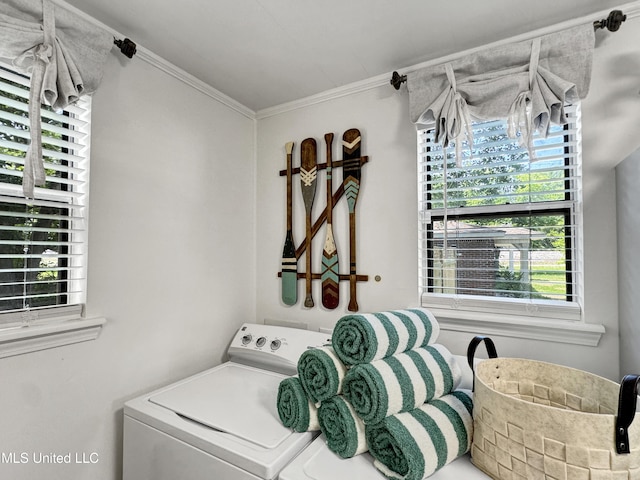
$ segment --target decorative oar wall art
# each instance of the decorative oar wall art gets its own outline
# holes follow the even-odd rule
[[[290,305],[294,305],[297,301],[297,261],[293,237],[292,218],[292,154],[294,146],[294,142],[288,142],[285,146],[287,157],[287,168],[286,172],[287,180],[287,227],[285,243],[283,248],[282,265],[282,299],[285,304]]]
[[[286,168],[278,173],[287,179],[287,227],[282,258],[282,270],[278,274],[282,283],[281,299],[285,305],[295,305],[298,300],[298,280],[304,280],[305,288],[304,306],[308,308],[315,306],[312,293],[313,280],[321,280],[321,291],[322,305],[328,309],[335,309],[341,303],[339,281],[349,281],[348,311],[358,311],[356,292],[357,282],[368,281],[368,276],[357,274],[356,255],[357,242],[356,233],[356,203],[359,197],[362,179],[361,172],[362,168],[368,161],[368,157],[361,154],[361,132],[353,127],[343,133],[341,147],[343,159],[334,161],[332,156],[334,133],[328,133],[324,136],[326,148],[326,163],[319,163],[317,143],[314,138],[304,139],[300,145],[300,166],[294,168],[295,142],[288,142],[285,146],[287,160]],[[333,219],[333,210],[344,195],[346,199],[349,220],[348,225],[349,250],[347,263],[347,252],[338,252],[334,235],[337,226]],[[305,212],[305,239],[296,247],[293,238],[293,205],[295,201],[293,190],[295,174],[299,177],[301,197]],[[312,240],[326,223],[320,273],[313,273]],[[312,206],[321,199],[316,197],[316,188],[320,180],[321,170],[325,171],[326,191],[326,205],[317,218],[313,219]],[[342,168],[342,179],[334,192],[333,188],[340,177],[335,173],[337,168]],[[305,258],[304,272],[300,271],[299,262],[303,254]],[[340,274],[339,265],[348,265],[346,273]],[[340,255],[346,260],[339,263]]]

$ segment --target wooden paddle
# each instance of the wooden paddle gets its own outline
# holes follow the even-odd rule
[[[297,301],[297,261],[295,245],[293,238],[292,224],[292,154],[294,146],[294,142],[288,142],[285,146],[287,157],[287,228],[282,260],[282,301],[287,305],[294,305]]]
[[[306,296],[304,306],[310,308],[314,306],[314,302],[312,296],[312,254],[311,249],[312,237],[312,223],[311,214],[316,190],[317,170],[317,147],[315,139],[311,138],[307,138],[301,142],[301,163],[300,172],[301,188],[306,214],[306,254],[305,252],[306,264],[305,280],[306,286]]]
[[[356,295],[356,284],[357,280],[356,267],[356,219],[355,210],[360,187],[361,173],[361,166],[360,162],[361,150],[361,137],[359,129],[350,129],[343,133],[343,179],[345,193],[349,210],[350,255],[350,298],[348,306],[348,310],[354,312],[358,311],[358,307]]]
[[[326,238],[324,246],[322,264],[322,303],[325,308],[330,309],[335,309],[339,303],[339,259],[332,228],[333,191],[332,186],[332,151],[333,133],[328,133],[324,136],[327,150],[326,156],[327,160],[326,166],[327,198],[326,214],[327,222]]]

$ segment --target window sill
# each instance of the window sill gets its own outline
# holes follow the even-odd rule
[[[500,313],[490,313],[427,307],[438,320],[442,330],[451,331],[466,332],[474,334],[495,335],[570,344],[596,347],[605,331],[604,325],[586,324],[580,321],[568,321],[564,319],[539,318],[530,316]]]
[[[98,337],[103,326],[106,322],[106,318],[94,318],[90,319],[79,319],[69,320],[57,323],[50,323],[25,327],[17,327],[0,330],[0,358],[4,358],[57,347],[93,340]]]

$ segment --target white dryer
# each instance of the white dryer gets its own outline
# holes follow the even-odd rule
[[[324,435],[321,435],[293,461],[282,470],[279,476],[279,480],[334,480],[338,479],[361,480],[386,480],[385,476],[373,466],[373,457],[367,452],[348,459],[344,459],[328,449]],[[468,453],[440,469],[430,476],[428,480],[489,480],[490,478],[472,464]],[[466,361],[466,357],[460,356],[454,356],[462,369],[462,380],[459,388],[471,389],[473,382],[473,374]]]
[[[306,447],[311,444],[318,432],[296,433],[284,427],[278,417],[276,405],[278,386],[281,380],[295,373],[298,357],[308,348],[330,343],[330,335],[309,331],[269,325],[244,324],[232,340],[228,352],[230,361],[125,403],[124,414],[123,480],[202,480],[206,479],[243,480],[271,480]]]

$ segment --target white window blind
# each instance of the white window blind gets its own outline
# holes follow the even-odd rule
[[[69,306],[84,303],[86,284],[86,218],[87,212],[90,99],[86,96],[63,111],[53,111],[43,105],[41,112],[43,154],[46,173],[46,185],[35,189],[35,199],[23,198],[21,185],[25,154],[30,140],[28,112],[29,79],[0,66],[0,326],[15,323],[17,318],[30,319],[51,315],[36,309],[57,307],[69,312]]]
[[[445,150],[433,140],[433,130],[421,130],[418,135],[419,191],[419,273],[423,304],[439,303],[438,297],[452,297],[469,305],[476,305],[478,299],[503,300],[511,304],[519,301],[549,305],[559,302],[575,304],[579,301],[580,271],[579,250],[581,186],[579,105],[566,107],[567,122],[566,126],[552,126],[547,137],[535,135],[530,146],[508,138],[506,120],[473,123],[473,142],[460,144],[461,161],[456,162],[454,144]]]

